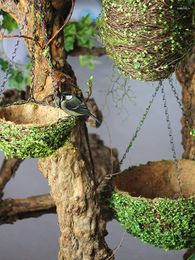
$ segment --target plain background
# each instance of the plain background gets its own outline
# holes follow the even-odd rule
[[[119,74],[113,67],[112,61],[106,57],[96,59],[95,71],[91,71],[87,68],[80,68],[78,58],[70,58],[69,61],[76,73],[79,86],[85,91],[87,88],[86,83],[89,76],[94,74],[94,81],[93,94],[104,115],[104,124],[98,129],[90,129],[90,132],[95,132],[99,134],[104,141],[106,145],[117,148],[119,152],[119,158],[121,158],[151,98],[155,88],[156,84],[147,83],[131,80],[127,81],[124,88],[124,79],[120,77],[120,83],[116,91],[112,92],[115,88]],[[51,214],[43,216],[37,219],[31,219],[19,221],[12,225],[4,225],[0,227],[0,260],[50,260],[57,259],[58,249],[58,241],[59,231],[56,216]],[[172,159],[167,127],[164,112],[161,93],[158,94],[144,125],[126,159],[122,167],[124,169],[129,166],[141,164],[151,161],[166,159]],[[145,244],[134,238],[125,232],[115,220],[107,224],[109,234],[106,239],[111,248],[116,248],[123,238],[121,245],[116,254],[116,260],[143,260],[152,259],[181,260],[185,250],[167,252]],[[10,181],[5,190],[5,198],[14,197],[25,197],[49,192],[47,182],[38,170],[36,159],[26,159],[22,164],[14,179]],[[164,82],[166,92],[175,144],[178,158],[180,158],[182,153],[181,138],[180,132],[181,128],[180,122],[181,112],[170,89],[168,81]],[[95,17],[101,12],[101,6],[98,1],[82,1],[78,2],[75,10],[73,16],[76,19],[88,13]],[[15,41],[5,40],[1,45],[1,51],[5,52],[9,57]],[[26,54],[23,43],[21,41],[16,62],[23,64],[26,60]],[[181,88],[173,76],[174,83],[180,96],[181,94]],[[128,93],[121,102],[119,100],[126,90]],[[4,155],[1,152],[1,161]]]

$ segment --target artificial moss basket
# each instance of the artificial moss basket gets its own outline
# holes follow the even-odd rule
[[[148,81],[154,81],[166,78],[174,71],[176,65],[186,54],[194,42],[192,35],[193,31],[192,19],[193,13],[193,3],[189,3],[185,0],[153,0],[149,1],[143,0],[103,0],[103,9],[99,22],[100,36],[108,54],[113,60],[123,74],[131,78]]]
[[[13,104],[8,106],[0,107],[0,149],[2,149],[7,157],[16,157],[23,158],[30,157],[28,158],[45,157],[51,155],[54,151],[64,144],[71,130],[76,124],[76,120],[74,116],[69,116],[62,110],[51,106],[34,103],[22,103],[20,104]]]
[[[178,181],[175,174],[175,166],[173,161],[164,161],[149,163],[145,165],[130,168],[113,179],[114,191],[111,198],[110,205],[114,209],[115,217],[130,234],[156,247],[162,248],[166,250],[171,249],[177,250],[195,245],[195,161],[185,160],[179,161],[180,179],[182,186],[183,197],[179,197],[179,190]]]

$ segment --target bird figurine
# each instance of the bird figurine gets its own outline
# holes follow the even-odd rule
[[[100,123],[98,119],[90,112],[86,105],[84,101],[83,101],[78,97],[72,94],[67,92],[62,92],[64,93],[61,93],[60,99],[56,100],[56,104],[63,110],[68,114],[78,116],[83,116],[92,117],[100,126]]]

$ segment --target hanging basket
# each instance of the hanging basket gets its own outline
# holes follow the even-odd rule
[[[175,164],[171,161],[164,161],[149,163],[146,165],[133,167],[117,176],[113,179],[114,191],[111,198],[111,207],[114,209],[115,217],[129,233],[145,242],[157,247],[163,248],[164,250],[172,249],[176,250],[189,247],[195,245],[195,165],[195,161],[179,160],[180,180],[182,184],[183,197],[180,197],[178,181],[175,175]]]
[[[0,107],[0,147],[4,152],[6,157],[15,157],[24,158],[28,157],[30,158],[43,157],[51,155],[54,151],[64,144],[72,128],[76,125],[76,121],[75,117],[67,115],[63,110],[49,106],[45,105],[41,105],[36,103],[18,103],[7,106]]]
[[[187,1],[169,0],[171,1],[153,0],[149,1],[143,0],[103,0],[103,9],[99,22],[100,36],[108,54],[115,62],[117,66],[124,75],[138,80],[153,81],[168,78],[175,69],[176,64],[182,59],[189,50],[193,43],[193,38],[192,34],[193,30],[192,22],[193,8],[193,4],[187,6]]]

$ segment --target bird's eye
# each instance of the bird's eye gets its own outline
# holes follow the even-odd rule
[[[66,100],[71,100],[72,99],[72,95],[67,95],[66,98]]]

